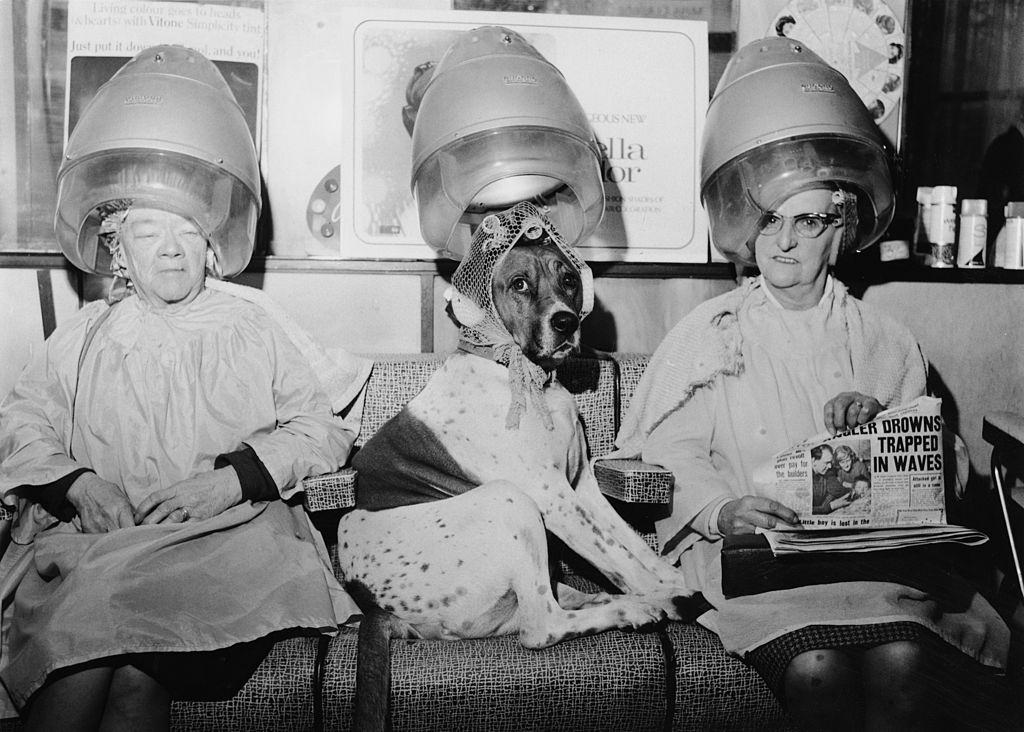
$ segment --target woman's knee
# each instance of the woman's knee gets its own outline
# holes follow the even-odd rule
[[[858,683],[856,666],[851,658],[844,652],[833,649],[819,649],[802,653],[794,657],[785,671],[784,682],[787,696],[803,696],[823,694],[838,690],[845,690]]]
[[[894,641],[867,649],[864,654],[864,670],[865,682],[871,686],[884,690],[907,685],[915,686],[919,684],[927,667],[927,651],[920,643],[913,641]]]
[[[123,665],[114,670],[107,701],[107,713],[126,718],[136,718],[141,713],[145,715],[147,710],[159,712],[170,707],[170,697],[166,689],[146,673],[131,665]]]
[[[792,718],[801,729],[816,730],[853,730],[859,728],[862,702],[858,670],[854,659],[845,652],[832,649],[819,649],[799,654],[788,664],[784,677],[785,704]]]
[[[864,682],[867,697],[888,706],[892,712],[912,715],[918,713],[924,706],[929,685],[927,680],[928,654],[925,647],[915,641],[898,641],[876,646],[866,650],[864,656]]]

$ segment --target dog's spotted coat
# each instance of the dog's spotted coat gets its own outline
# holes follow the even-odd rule
[[[511,402],[508,369],[494,361],[461,350],[449,357],[424,388],[360,453],[358,494],[362,504],[378,508],[395,503],[385,494],[394,487],[409,504],[380,511],[355,510],[344,516],[339,524],[339,558],[344,579],[398,620],[398,633],[427,638],[471,638],[516,633],[524,646],[540,649],[568,638],[616,627],[641,627],[666,616],[680,618],[677,599],[691,594],[680,571],[658,557],[602,496],[587,458],[583,429],[573,396],[552,379],[542,392],[550,412],[551,430],[536,408],[524,411],[518,429],[508,429],[505,419]],[[518,318],[532,317],[537,321],[509,328],[531,359],[551,367],[566,356],[565,339],[578,337],[578,319],[572,316],[572,334],[535,336],[574,302],[578,312],[579,297],[556,297],[569,278],[544,262],[521,265],[533,293],[543,293],[545,272],[553,270],[555,296],[534,296],[536,314],[530,316],[527,307],[508,308]],[[626,595],[586,594],[559,585],[557,601],[550,584],[545,528],[598,569]],[[450,478],[424,481],[422,475],[432,473]],[[517,291],[524,289],[519,281],[509,279]],[[495,299],[503,294],[496,278]]]

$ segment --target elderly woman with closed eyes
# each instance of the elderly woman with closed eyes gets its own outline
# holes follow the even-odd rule
[[[867,422],[882,410],[908,402],[926,393],[926,362],[916,341],[904,325],[853,297],[831,271],[838,257],[871,244],[882,234],[891,215],[893,188],[886,149],[865,108],[841,76],[797,42],[771,37],[741,49],[727,67],[709,110],[703,147],[702,193],[715,246],[740,267],[756,266],[758,272],[734,290],[699,305],[668,334],[649,362],[618,436],[616,457],[637,456],[670,469],[676,478],[670,514],[655,525],[664,556],[681,567],[714,608],[698,620],[719,635],[726,649],[750,663],[765,679],[798,725],[807,729],[922,729],[937,700],[963,699],[968,678],[982,703],[971,707],[971,721],[1003,719],[1008,630],[1002,619],[979,594],[968,608],[947,606],[930,593],[887,582],[836,582],[727,598],[722,594],[721,553],[723,537],[767,529],[799,529],[797,513],[754,487],[754,471],[777,453],[826,430],[835,432]],[[947,678],[934,678],[934,667],[957,669]],[[808,87],[834,92],[808,95]]]
[[[232,695],[281,634],[331,634],[356,609],[333,576],[324,544],[297,499],[303,477],[334,471],[345,460],[358,428],[334,415],[361,385],[361,366],[336,390],[310,365],[320,354],[305,350],[256,291],[219,281],[242,270],[252,254],[260,194],[255,149],[234,99],[213,64],[188,48],[162,47],[143,51],[99,92],[71,135],[58,198],[58,236],[67,258],[87,272],[115,275],[110,301],[90,302],[52,334],[0,407],[0,492],[18,515],[0,570],[13,602],[6,602],[0,680],[30,729],[166,729],[171,698],[216,698]],[[157,86],[170,119],[145,117],[126,148],[117,132],[147,110],[124,110],[109,101],[145,91]]]

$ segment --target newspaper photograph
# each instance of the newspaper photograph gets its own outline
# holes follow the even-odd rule
[[[755,471],[754,482],[759,495],[776,499],[797,512],[805,529],[881,528],[945,524],[947,519],[944,498],[941,399],[922,397],[906,405],[882,412],[870,422],[834,435],[821,434],[776,455],[772,462]]]

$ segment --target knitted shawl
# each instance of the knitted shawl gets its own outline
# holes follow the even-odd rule
[[[638,458],[648,436],[666,418],[689,401],[697,389],[712,384],[719,376],[740,375],[744,367],[738,315],[746,299],[763,284],[761,278],[753,278],[731,291],[700,304],[671,330],[653,355],[634,393],[616,441],[616,450],[606,458]],[[885,409],[899,405],[926,392],[927,363],[915,338],[905,326],[853,297],[837,279],[834,283],[837,311],[845,322],[856,390],[876,398]]]

